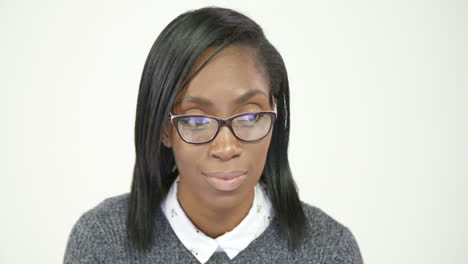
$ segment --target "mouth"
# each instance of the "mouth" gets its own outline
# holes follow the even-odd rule
[[[205,175],[208,182],[211,186],[218,190],[223,191],[232,191],[236,189],[245,181],[247,174],[247,172],[243,171],[234,171],[232,172],[224,172],[206,173],[202,173]]]

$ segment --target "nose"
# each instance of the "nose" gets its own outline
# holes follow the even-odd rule
[[[219,131],[215,139],[210,143],[209,150],[209,154],[210,156],[224,161],[232,159],[240,156],[242,152],[242,145],[240,141],[233,135],[230,129],[226,126],[222,126]]]

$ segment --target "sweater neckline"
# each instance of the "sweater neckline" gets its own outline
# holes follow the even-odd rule
[[[263,243],[268,243],[268,241],[272,241],[273,237],[283,235],[278,233],[280,229],[277,214],[274,214],[271,222],[265,230],[256,238],[243,250],[236,256],[231,260],[228,257],[226,253],[222,251],[214,252],[209,261],[214,258],[224,257],[228,260],[232,261],[236,260],[241,259],[246,255],[252,254],[249,252],[256,248],[260,248]],[[186,255],[193,259],[193,260],[198,261],[193,255],[182,243],[175,233],[170,224],[168,220],[165,216],[160,206],[158,208],[158,214],[156,218],[157,230],[158,237],[168,237],[165,235],[169,235],[171,240],[177,241],[177,247]],[[163,241],[159,238],[156,243],[160,243]],[[277,241],[278,238],[273,238]],[[283,240],[283,237],[279,238]]]
[[[166,197],[161,203],[161,207],[172,229],[184,246],[191,251],[192,255],[202,263],[206,263],[216,251],[224,251],[230,259],[233,259],[249,245],[256,238],[264,232],[271,222],[271,216],[273,212],[270,200],[259,182],[254,188],[254,198],[248,213],[236,227],[230,231],[216,238],[211,238],[198,229],[187,216],[179,203],[177,196],[180,176],[176,177]]]

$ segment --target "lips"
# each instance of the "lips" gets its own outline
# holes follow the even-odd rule
[[[209,177],[214,177],[224,179],[229,179],[237,177],[247,173],[244,171],[233,171],[231,172],[222,172],[204,173],[204,174]]]
[[[233,171],[235,172],[223,172],[207,173],[203,173],[207,176],[206,178],[208,183],[213,187],[218,190],[223,191],[232,191],[236,189],[244,182],[246,178],[247,172],[237,171]]]

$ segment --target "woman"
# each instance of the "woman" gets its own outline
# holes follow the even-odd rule
[[[261,28],[248,17],[229,9],[210,7],[184,13],[172,21],[158,37],[149,54],[143,71],[138,98],[135,132],[136,160],[130,193],[107,199],[81,216],[71,232],[63,263],[271,263],[362,263],[361,255],[354,237],[348,228],[336,221],[319,209],[300,201],[289,167],[287,152],[289,136],[289,88],[286,70],[281,56],[265,37]]]

